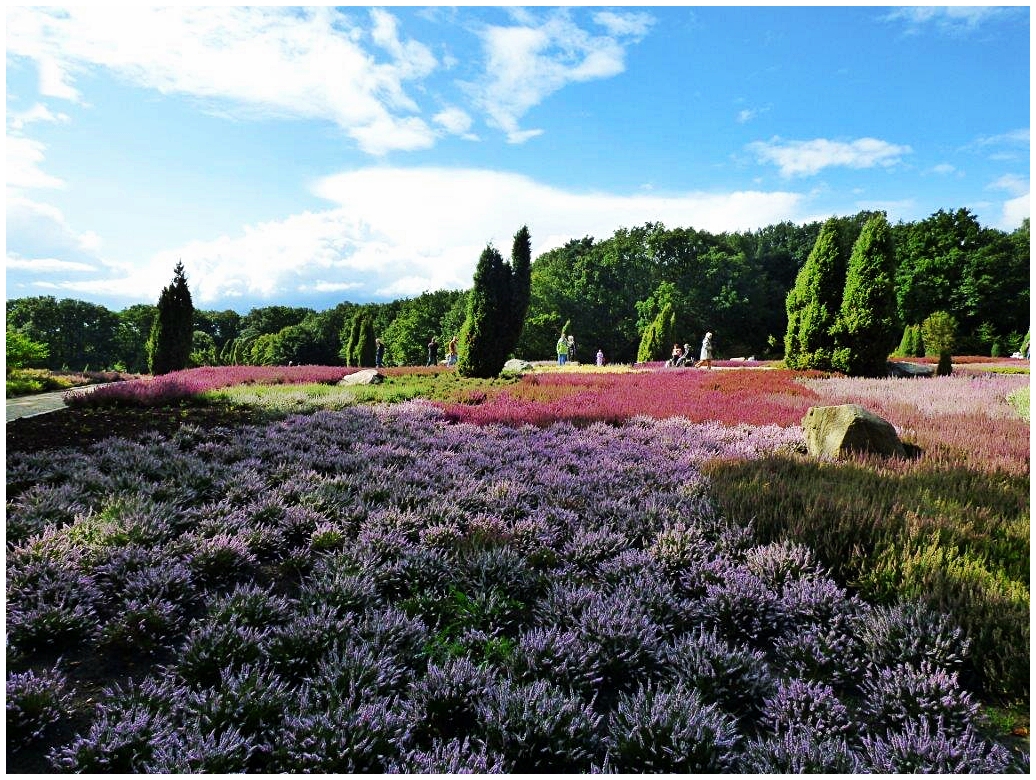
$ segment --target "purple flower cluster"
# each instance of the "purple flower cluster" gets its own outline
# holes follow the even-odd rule
[[[31,669],[38,650],[134,654],[167,648],[171,660],[128,686],[105,691],[87,728],[50,752],[53,768],[73,772],[413,772],[762,771],[953,767],[953,771],[1012,771],[1021,767],[1010,754],[976,736],[974,706],[955,675],[968,644],[944,617],[907,605],[875,608],[844,593],[801,545],[762,545],[716,512],[699,466],[712,457],[745,458],[795,443],[796,432],[640,418],[622,426],[481,427],[450,423],[429,403],[411,403],[290,418],[263,428],[184,430],[137,444],[115,439],[95,445],[90,456],[12,454],[7,516],[23,533],[8,549],[8,645],[14,668]]]

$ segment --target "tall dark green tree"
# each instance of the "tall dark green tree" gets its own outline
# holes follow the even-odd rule
[[[786,303],[788,322],[785,338],[785,364],[792,369],[830,369],[835,342],[831,331],[836,322],[841,304],[845,269],[841,248],[839,224],[833,217],[823,225],[812,250],[796,278],[794,288],[787,294]]]
[[[831,367],[852,376],[879,377],[887,375],[887,358],[895,346],[899,325],[895,287],[896,256],[891,227],[883,214],[877,214],[866,223],[856,242],[849,262],[838,320],[834,330],[836,344]]]
[[[148,341],[148,360],[150,372],[156,376],[185,368],[190,357],[193,335],[193,305],[182,263],[178,262],[175,267],[172,283],[161,291],[156,313]]]
[[[514,237],[512,263],[508,264],[494,247],[488,246],[482,253],[474,275],[473,286],[468,298],[468,310],[459,340],[457,369],[462,376],[489,378],[498,375],[517,344],[530,297],[529,233],[524,225]]]

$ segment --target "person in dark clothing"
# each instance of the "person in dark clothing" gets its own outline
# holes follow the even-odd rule
[[[427,366],[433,366],[437,365],[438,360],[437,356],[438,352],[438,343],[436,337],[433,336],[427,346],[428,353]]]
[[[375,343],[376,343],[375,366],[379,368],[383,367],[385,348],[385,344],[378,338],[376,338]]]

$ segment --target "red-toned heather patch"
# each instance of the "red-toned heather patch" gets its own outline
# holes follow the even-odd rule
[[[71,391],[64,396],[69,406],[120,405],[139,406],[156,406],[195,396],[205,391],[243,384],[298,384],[318,382],[335,382],[359,369],[346,367],[305,365],[301,366],[244,366],[204,367],[174,372],[157,377],[135,380],[101,387],[91,391]]]
[[[794,380],[796,373],[780,370],[745,370],[733,372],[682,371],[623,374],[569,374],[559,373],[527,376],[518,386],[508,389],[480,404],[442,404],[447,418],[453,421],[480,424],[534,425],[543,426],[560,419],[582,424],[594,422],[619,423],[637,416],[647,416],[655,418],[684,417],[694,422],[717,421],[725,425],[798,425],[808,408],[816,403],[817,394]]]

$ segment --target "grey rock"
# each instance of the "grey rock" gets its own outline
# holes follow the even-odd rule
[[[338,386],[344,386],[367,385],[380,384],[386,377],[375,369],[364,369],[359,371],[345,376],[338,382]]]
[[[521,373],[534,370],[534,366],[527,361],[518,359],[510,359],[504,364],[503,371],[517,373]]]
[[[935,366],[907,362],[895,361],[887,361],[887,371],[889,376],[899,378],[930,377],[935,375]]]
[[[855,403],[845,405],[810,408],[802,422],[808,454],[813,457],[829,459],[841,459],[851,452],[871,452],[888,457],[906,457],[906,450],[892,424]]]

